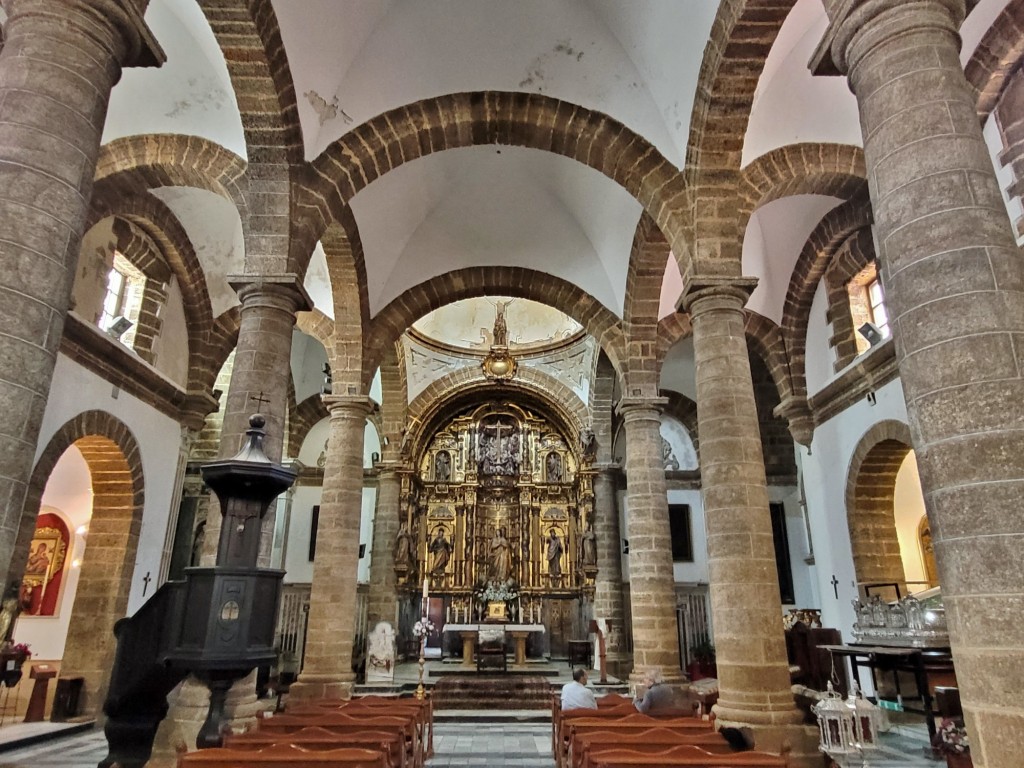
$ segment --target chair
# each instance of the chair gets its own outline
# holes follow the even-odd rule
[[[583,665],[588,669],[592,668],[592,645],[590,641],[586,640],[571,640],[567,642],[568,660],[569,666]]]
[[[488,668],[499,669],[503,672],[507,672],[507,662],[505,650],[505,632],[500,629],[483,628],[479,632],[477,648],[477,672]]]

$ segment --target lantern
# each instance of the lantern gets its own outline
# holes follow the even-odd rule
[[[817,718],[820,732],[819,743],[819,750],[833,757],[858,753],[860,750],[854,734],[854,713],[836,692],[829,680],[825,696],[811,708]]]
[[[881,709],[866,699],[855,681],[845,705],[852,710],[854,721],[853,725],[855,741],[865,750],[878,749],[878,736],[883,715]]]

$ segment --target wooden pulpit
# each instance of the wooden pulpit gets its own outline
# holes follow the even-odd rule
[[[37,664],[31,667],[29,676],[34,682],[24,722],[38,722],[44,719],[48,685],[50,679],[56,677],[58,670],[54,667],[44,664]]]

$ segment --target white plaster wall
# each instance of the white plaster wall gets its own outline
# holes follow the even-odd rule
[[[26,616],[18,618],[14,634],[15,641],[29,644],[35,661],[58,661],[62,658],[80,571],[73,563],[83,557],[87,537],[76,532],[79,527],[88,524],[92,513],[91,475],[85,460],[79,450],[72,445],[58,460],[44,491],[40,513],[55,513],[63,519],[71,535],[56,616]]]
[[[834,370],[835,354],[828,344],[832,331],[831,326],[827,321],[826,316],[828,305],[827,292],[823,281],[818,284],[810,310],[806,340],[805,371],[807,391],[813,395],[835,376]]]
[[[796,487],[777,487],[769,486],[768,491],[770,501],[784,504],[788,548],[790,556],[795,602],[784,606],[784,610],[790,607],[813,608],[818,606],[817,596],[812,586],[812,572],[805,560],[809,553],[806,529],[799,503],[799,493]]]
[[[863,399],[816,429],[810,451],[802,446],[798,448],[816,562],[817,592],[821,597],[823,626],[839,628],[845,641],[852,640],[853,611],[851,601],[858,598],[848,526],[845,494],[851,459],[858,442],[871,427],[880,421],[890,419],[906,422],[906,410],[901,383],[896,380],[877,390],[875,406]],[[834,574],[838,581],[838,598],[836,598],[831,581]]]
[[[667,353],[662,366],[659,387],[675,391],[687,396],[692,400],[696,400],[696,388],[693,340],[691,336],[677,342]]]
[[[915,452],[911,451],[902,464],[896,478],[894,505],[897,534],[906,577],[908,581],[923,581],[927,579],[918,534],[918,527],[926,512]],[[911,585],[911,592],[923,589],[925,585]]]
[[[118,391],[116,397],[111,384],[73,362],[63,355],[58,355],[49,397],[40,432],[36,455],[36,461],[56,431],[72,418],[87,410],[102,410],[112,414],[128,427],[139,446],[144,476],[144,510],[127,613],[133,614],[145,600],[142,594],[144,587],[143,579],[148,572],[155,578],[160,571],[161,554],[169,519],[169,503],[175,496],[175,469],[178,464],[181,430],[177,422],[123,391]],[[145,597],[151,596],[156,589],[152,581]]]
[[[679,464],[679,470],[693,470],[698,468],[698,458],[691,438],[687,430],[678,420],[666,415],[661,416],[660,433],[663,439],[667,440],[671,446],[673,455]]]
[[[166,300],[161,310],[162,327],[153,345],[155,367],[166,376],[183,388],[187,388],[189,357],[188,332],[182,294],[176,277],[172,276],[168,284]]]
[[[300,403],[309,397],[320,393],[324,382],[323,366],[327,361],[327,354],[320,342],[295,328],[293,332],[290,362],[296,401]]]
[[[694,562],[674,562],[673,569],[675,582],[690,585],[702,585],[708,583],[709,577],[707,551],[707,542],[706,521],[704,513],[702,496],[700,490],[668,490],[668,504],[688,504],[690,508],[691,536]]]

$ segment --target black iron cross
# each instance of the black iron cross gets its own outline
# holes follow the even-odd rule
[[[831,581],[834,591],[836,600],[838,598],[838,586],[839,582],[835,575],[833,574]]]
[[[257,402],[257,413],[261,413],[262,405],[267,404],[270,402],[269,398],[265,398],[262,389],[257,396],[250,396],[250,400]]]
[[[148,589],[148,585],[152,579],[151,580],[150,572],[148,572],[143,579],[144,583],[144,589],[142,595],[145,596]]]

